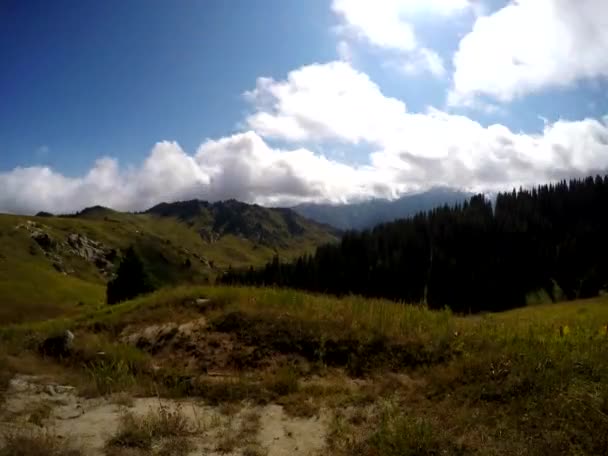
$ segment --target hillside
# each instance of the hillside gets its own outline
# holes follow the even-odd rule
[[[98,206],[67,216],[40,215],[35,217],[0,214],[0,321],[17,321],[34,318],[41,319],[56,315],[66,310],[74,312],[78,305],[97,305],[105,300],[105,284],[112,275],[123,250],[133,244],[157,286],[185,283],[205,283],[230,266],[237,267],[263,264],[277,253],[286,258],[312,251],[318,244],[335,241],[335,231],[305,219],[289,210],[262,208],[232,201],[211,204],[196,201],[159,205],[142,214],[122,213]]]
[[[0,328],[0,430],[0,454],[49,454],[17,451],[20,447],[37,448],[51,444],[66,447],[77,441],[84,450],[56,454],[104,456],[112,454],[193,456],[199,454],[257,455],[278,456],[287,454],[352,456],[455,455],[608,455],[608,301],[607,297],[478,316],[459,317],[449,311],[356,297],[338,298],[287,290],[216,287],[182,287],[163,290],[116,306],[85,310],[73,318]],[[67,329],[75,334],[73,342],[60,356],[49,349],[40,354],[46,337]]]
[[[293,207],[294,211],[310,219],[333,226],[342,230],[358,230],[370,228],[378,224],[412,216],[419,212],[426,211],[445,205],[461,204],[473,194],[449,188],[435,188],[418,194],[406,195],[395,200],[376,199],[359,203],[345,204],[303,204]]]

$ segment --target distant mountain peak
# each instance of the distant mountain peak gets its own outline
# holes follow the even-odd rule
[[[405,195],[393,200],[377,198],[355,203],[343,204],[318,204],[312,203],[295,206],[293,210],[306,217],[321,223],[327,224],[342,230],[348,230],[353,229],[357,230],[370,228],[378,224],[392,221],[397,219],[410,217],[419,212],[427,211],[440,206],[462,203],[472,195],[471,193],[443,186],[438,186],[423,192]]]

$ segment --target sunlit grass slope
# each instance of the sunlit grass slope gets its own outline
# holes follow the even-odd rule
[[[201,283],[211,279],[230,266],[239,267],[264,264],[277,254],[287,259],[313,250],[317,245],[334,240],[335,236],[318,225],[307,226],[300,234],[292,236],[286,235],[276,245],[261,243],[243,236],[228,234],[219,236],[211,242],[206,242],[192,225],[171,217],[159,217],[148,214],[125,214],[102,208],[93,208],[76,217],[31,217],[8,215],[0,215],[0,323],[40,319],[77,312],[79,307],[100,304],[105,300],[105,284],[107,280],[92,263],[74,255],[62,255],[66,269],[74,271],[67,275],[53,268],[53,262],[30,236],[30,232],[22,227],[27,222],[33,222],[55,240],[64,241],[71,232],[83,235],[109,248],[122,249],[134,244],[151,274],[158,286],[182,283]],[[187,268],[182,267],[188,259],[191,265]]]

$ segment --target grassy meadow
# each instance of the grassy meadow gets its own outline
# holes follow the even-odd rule
[[[354,297],[336,298],[287,290],[198,286],[167,289],[119,305],[82,308],[80,313],[49,321],[5,326],[0,330],[6,370],[32,372],[40,370],[54,373],[77,385],[83,394],[94,396],[126,392],[130,395],[194,396],[216,406],[277,403],[296,416],[312,416],[328,409],[332,417],[326,445],[331,454],[393,455],[412,454],[607,454],[608,446],[608,298],[530,307],[499,314],[465,316],[387,301]],[[178,336],[167,336],[154,346],[126,344],[123,335],[169,323],[182,324],[203,319],[206,331],[199,342],[206,345],[208,338],[225,347],[218,359],[204,358],[186,368],[189,352],[180,345]],[[41,359],[34,351],[38,340],[67,328],[76,333],[76,353],[66,360]],[[205,363],[222,371],[219,379],[200,366]],[[95,359],[98,352],[104,352],[104,359]]]

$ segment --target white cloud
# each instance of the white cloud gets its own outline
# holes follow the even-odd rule
[[[439,78],[445,76],[446,72],[443,60],[436,52],[426,48],[422,48],[415,53],[402,63],[402,68],[405,73],[414,75],[422,73],[426,71]]]
[[[368,40],[372,44],[384,48],[396,49],[403,51],[413,51],[417,46],[417,42],[412,24],[404,19],[403,5],[395,1],[387,1],[371,2],[363,0],[333,0],[332,9],[344,19],[345,27],[361,38]]]
[[[255,111],[246,120],[252,130],[203,143],[194,154],[187,154],[176,142],[158,142],[140,166],[123,169],[115,159],[99,159],[90,171],[79,177],[67,177],[46,167],[17,168],[0,174],[0,211],[33,213],[41,210],[66,213],[97,204],[123,210],[143,210],[159,202],[198,198],[212,200],[231,198],[272,205],[312,201],[344,201],[374,197],[391,197],[407,192],[442,185],[481,191],[491,191],[608,171],[608,118],[547,122],[540,134],[515,133],[503,125],[484,126],[465,116],[449,114],[433,108],[421,113],[410,113],[402,101],[386,96],[368,76],[355,70],[346,61],[304,66],[290,73],[285,81],[260,78],[256,88],[246,94]],[[358,144],[371,151],[368,164],[357,166],[331,159],[299,146],[318,141],[328,150],[336,141],[348,145]],[[295,145],[283,148],[271,147],[265,138],[275,138]]]
[[[305,149],[282,150],[270,148],[255,132],[247,132],[203,143],[194,155],[187,154],[175,142],[158,142],[139,168],[121,169],[116,160],[109,158],[99,159],[90,171],[83,176],[74,178],[66,177],[47,167],[17,168],[9,172],[0,173],[0,211],[16,213],[35,213],[42,210],[58,213],[70,213],[92,205],[104,205],[120,210],[144,210],[159,202],[199,198],[213,201],[234,198],[244,201],[274,205],[316,200],[337,201],[363,198],[370,195],[390,197],[395,195],[382,184],[387,180],[380,171],[367,167],[355,167],[333,161]]]
[[[344,40],[340,40],[336,48],[339,57],[341,61],[351,62],[353,58],[353,51],[350,44],[346,41]]]
[[[249,98],[256,110],[248,119],[249,126],[264,136],[289,141],[338,141],[350,144],[366,144],[375,151],[370,158],[372,168],[391,178],[387,184],[398,191],[399,186],[422,188],[438,184],[477,189],[498,189],[572,175],[583,175],[608,168],[608,127],[605,121],[587,119],[577,122],[561,121],[546,124],[542,135],[532,135],[513,132],[501,125],[484,126],[464,116],[453,115],[431,108],[425,113],[409,113],[403,101],[384,96],[378,86],[365,75],[344,62],[332,62],[322,65],[317,64],[303,67],[290,73],[285,81],[261,79]]]
[[[569,86],[580,80],[608,77],[608,2],[604,0],[516,0],[490,15],[478,18],[471,32],[462,39],[453,60],[455,70],[453,80],[454,86],[448,100],[451,105],[466,104],[480,96],[487,96],[503,102],[507,102],[530,93],[550,88]]]
[[[463,12],[471,6],[469,0],[378,0],[374,1],[364,0],[333,0],[332,9],[341,19],[342,23],[338,30],[342,35],[354,40],[364,41],[377,48],[397,53],[401,58],[403,69],[410,73],[420,73],[426,71],[437,77],[443,76],[445,71],[442,59],[436,52],[424,46],[419,40],[415,32],[414,23],[416,19],[422,16],[447,16]]]
[[[256,89],[246,93],[246,98],[253,103],[257,111],[247,119],[248,126],[264,136],[296,141],[301,140],[319,141],[336,138],[345,142],[356,144],[371,137],[379,140],[386,135],[387,129],[394,128],[390,123],[405,113],[405,104],[399,100],[383,96],[378,86],[370,80],[367,75],[356,71],[347,62],[331,62],[327,64],[316,64],[303,67],[290,73],[286,81],[278,81],[268,78],[258,78]],[[376,113],[375,117],[369,116],[370,112]]]

